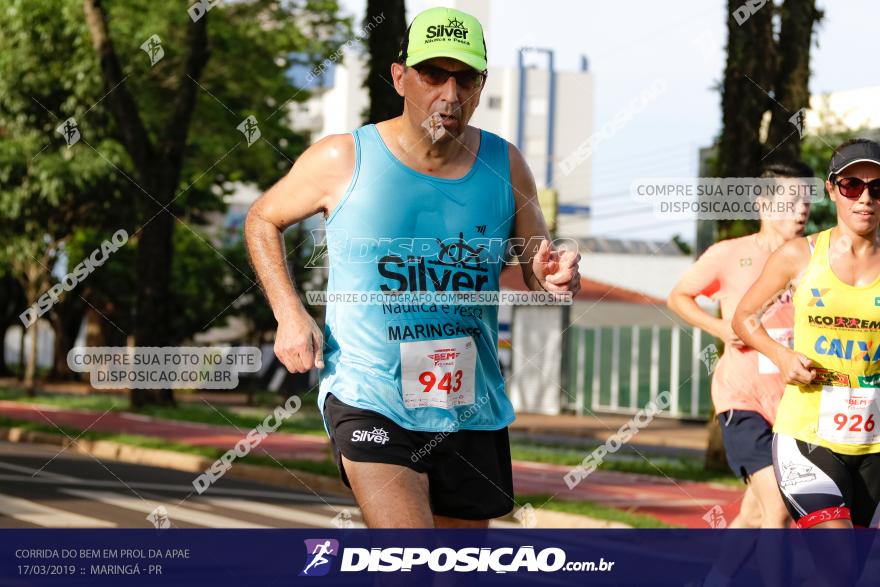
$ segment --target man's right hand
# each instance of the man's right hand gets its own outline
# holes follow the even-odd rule
[[[274,353],[291,373],[304,373],[315,367],[320,369],[324,367],[323,356],[323,334],[313,318],[304,311],[279,319],[274,348]]]

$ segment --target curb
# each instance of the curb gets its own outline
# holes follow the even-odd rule
[[[11,442],[22,442],[53,445],[67,448],[81,454],[91,455],[97,458],[113,459],[132,464],[160,467],[199,474],[207,470],[216,460],[207,457],[185,454],[167,450],[139,447],[111,441],[74,440],[65,436],[13,427],[0,427],[0,440]],[[287,469],[282,470],[272,467],[239,463],[225,472],[224,476],[241,480],[264,483],[305,492],[320,492],[336,496],[353,498],[351,491],[338,479],[304,471]]]

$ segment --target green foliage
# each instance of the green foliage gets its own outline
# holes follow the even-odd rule
[[[172,339],[180,343],[194,334],[214,325],[216,319],[224,310],[229,302],[230,294],[227,285],[227,276],[238,270],[230,265],[206,238],[193,230],[178,223],[175,228],[171,286],[170,315]]]
[[[251,268],[245,263],[232,260],[200,230],[177,223],[173,239],[174,253],[171,272],[170,329],[174,342],[181,342],[208,328],[224,324],[222,318],[233,313],[230,304],[238,295],[236,288],[240,282],[247,279],[239,271]],[[138,277],[135,271],[135,247],[130,241],[86,280],[83,294],[86,299],[120,329],[129,333],[134,319],[131,310],[134,306]],[[66,248],[69,268],[74,266],[101,246],[102,240],[109,238],[108,234],[87,228],[77,231]]]
[[[243,239],[239,239],[224,250],[224,254],[230,263],[241,269],[230,274],[230,286],[235,302],[224,315],[240,315],[248,321],[252,337],[256,343],[266,333],[275,329],[276,321],[271,308],[265,299],[256,280],[256,276],[250,263]],[[319,258],[320,245],[314,241],[313,237],[303,225],[298,225],[287,230],[284,235],[285,250],[287,254],[288,269],[299,292],[325,290],[326,273],[321,269],[313,269],[308,267],[311,257]],[[320,320],[323,315],[323,306],[310,305],[306,304],[306,308],[313,317]]]
[[[263,190],[277,180],[306,146],[305,138],[289,129],[286,107],[309,96],[291,83],[288,73],[296,58],[316,63],[333,53],[350,34],[351,22],[340,17],[336,0],[283,1],[247,0],[218,4],[207,13],[209,61],[198,81],[183,76],[193,22],[180,0],[132,0],[104,3],[109,31],[124,77],[120,88],[106,88],[84,15],[82,0],[5,0],[0,9],[0,179],[0,260],[21,282],[38,267],[48,285],[51,266],[65,255],[71,268],[119,228],[127,229],[133,240],[96,271],[74,293],[83,295],[127,334],[134,326],[132,311],[142,281],[135,273],[139,229],[154,218],[143,204],[156,194],[146,194],[110,109],[110,92],[129,91],[138,108],[125,116],[138,117],[157,156],[165,157],[170,132],[184,130],[187,138],[180,178],[170,210],[179,220],[174,233],[170,304],[171,335],[181,341],[211,324],[242,292],[241,283],[254,284],[238,271],[251,272],[240,251],[235,260],[192,227],[208,220],[207,213],[225,211],[224,196],[247,182]],[[188,129],[171,129],[174,102],[184,84],[198,84],[196,107]],[[76,119],[82,138],[69,148],[56,128],[70,117]],[[255,116],[262,138],[249,146],[237,126],[248,116]],[[141,45],[157,34],[165,55],[153,65]],[[268,311],[262,298],[248,310]],[[262,329],[269,322],[264,314],[256,320]]]

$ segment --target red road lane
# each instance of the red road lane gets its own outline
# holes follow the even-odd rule
[[[609,471],[594,471],[570,490],[564,480],[564,475],[572,469],[568,466],[519,461],[514,461],[513,469],[514,487],[517,494],[553,494],[557,500],[585,500],[637,513],[651,515],[668,524],[692,528],[720,527],[730,523],[738,512],[743,491],[714,484],[676,480],[661,476],[624,473]],[[536,509],[540,504],[534,503]]]
[[[100,432],[121,433],[161,438],[172,442],[225,449],[231,448],[248,433],[250,429],[238,429],[232,426],[223,426],[159,419],[123,412],[109,412],[105,414],[95,411],[62,409],[46,406],[29,405],[16,402],[0,401],[0,414],[9,418],[83,430],[87,429]],[[259,446],[277,459],[322,461],[330,457],[327,438],[323,437],[275,432],[263,439]],[[261,450],[253,453],[260,454]]]
[[[519,494],[548,494],[559,500],[585,500],[625,510],[653,516],[666,523],[684,527],[701,528],[730,523],[738,513],[742,490],[705,483],[675,480],[659,476],[602,471],[593,472],[570,490],[563,478],[572,467],[520,461],[513,463],[514,489]],[[157,419],[135,414],[63,409],[0,400],[0,414],[8,418],[79,429],[157,437],[172,442],[226,449],[231,448],[249,432],[231,427]],[[259,446],[277,459],[312,460],[319,461],[329,457],[328,440],[324,437],[277,432],[267,436]]]

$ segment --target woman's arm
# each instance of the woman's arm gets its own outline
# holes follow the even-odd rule
[[[777,365],[786,383],[802,385],[809,384],[815,376],[815,371],[810,370],[812,363],[807,357],[790,349],[776,341],[769,335],[761,322],[761,316],[766,306],[788,289],[807,267],[810,256],[809,247],[806,238],[799,238],[786,243],[771,255],[764,267],[760,276],[746,293],[740,302],[731,323],[734,331],[747,345],[768,357]]]

